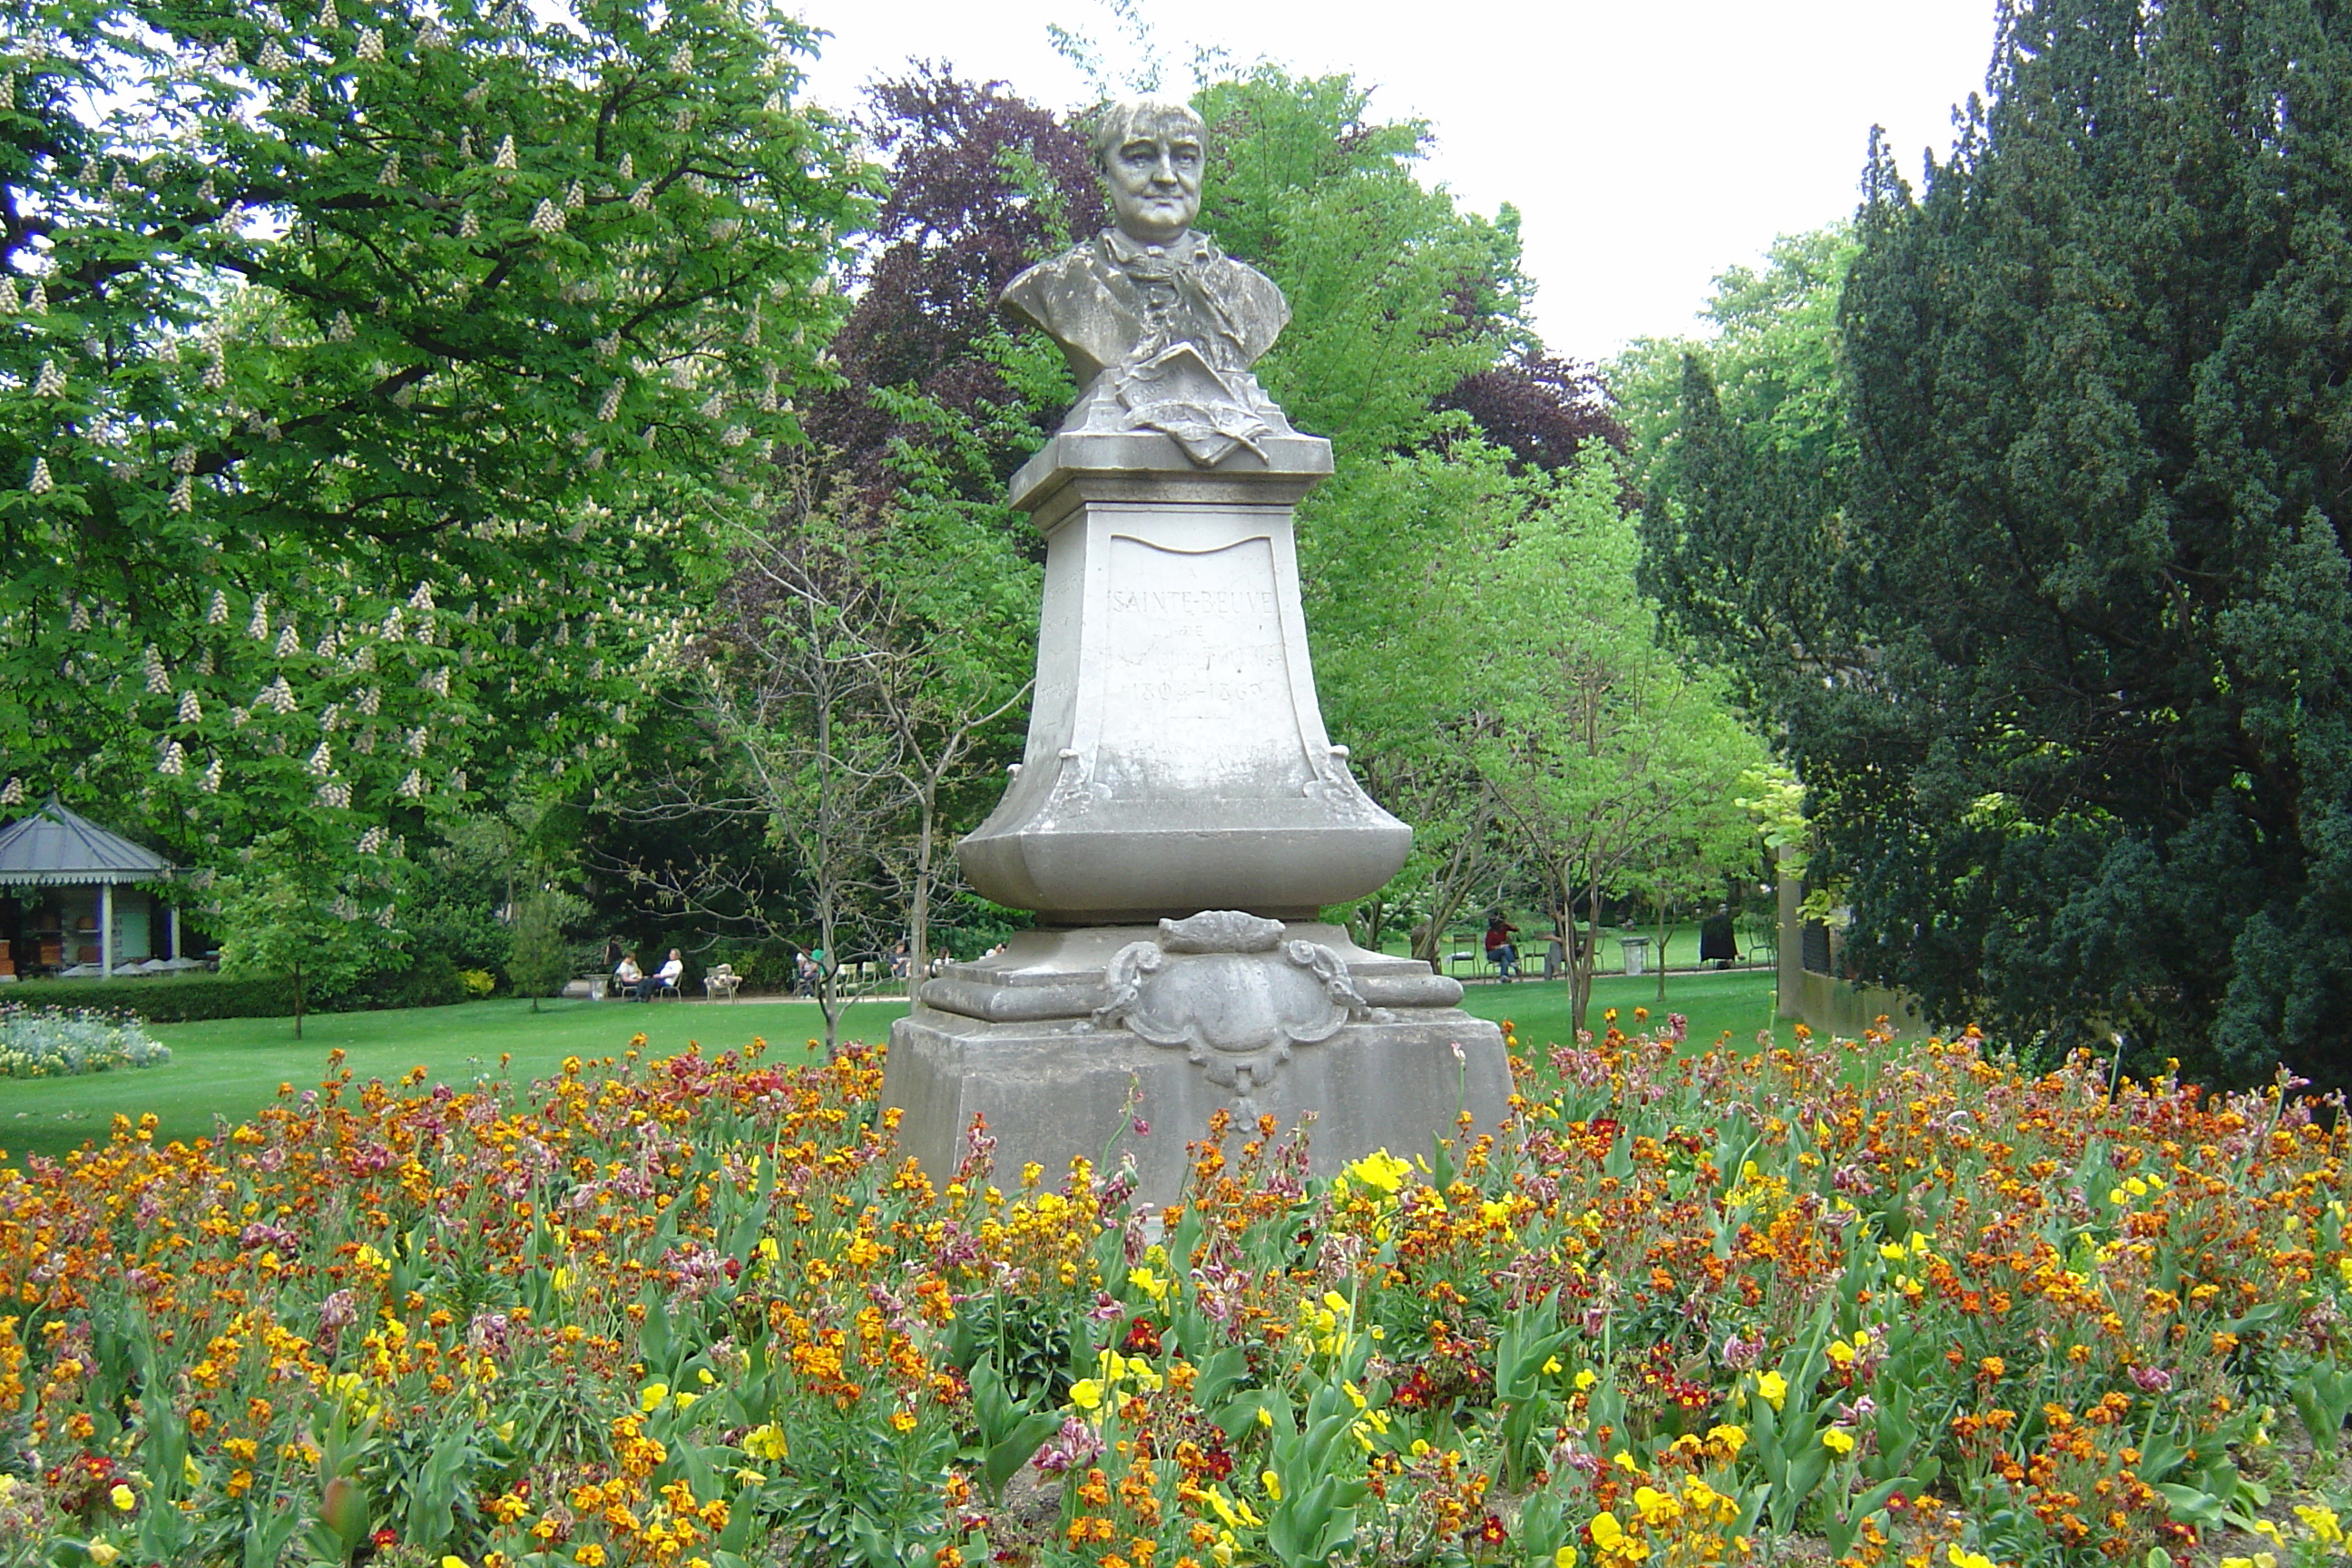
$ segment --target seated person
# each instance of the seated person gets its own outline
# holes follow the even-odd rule
[[[614,988],[634,996],[637,987],[644,978],[633,951],[623,953],[613,972],[613,981]]]
[[[1508,983],[1517,977],[1517,959],[1516,948],[1510,940],[1518,929],[1510,924],[1503,914],[1497,913],[1491,917],[1483,943],[1488,962],[1496,967],[1500,982]]]
[[[672,949],[667,959],[658,970],[640,982],[638,989],[639,1000],[650,1000],[661,988],[677,988],[685,968],[680,950]]]

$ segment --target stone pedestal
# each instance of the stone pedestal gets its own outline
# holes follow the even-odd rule
[[[940,1182],[957,1167],[974,1114],[984,1116],[995,1144],[995,1181],[1008,1188],[1032,1161],[1056,1184],[1076,1153],[1115,1164],[1131,1152],[1139,1173],[1139,1200],[1157,1205],[1174,1200],[1186,1173],[1185,1147],[1223,1106],[1241,1122],[1270,1111],[1288,1130],[1311,1110],[1310,1167],[1325,1176],[1379,1147],[1407,1158],[1429,1152],[1433,1135],[1455,1136],[1461,1110],[1489,1131],[1507,1114],[1511,1085],[1498,1029],[1457,1009],[1462,986],[1420,963],[1361,951],[1333,925],[1281,923],[1234,911],[1213,911],[1160,925],[1023,932],[992,961],[955,965],[923,986],[914,1013],[894,1027],[887,1066],[885,1101],[903,1110],[898,1141]]]
[[[1035,690],[1026,753],[996,812],[959,847],[964,875],[987,898],[1066,925],[1125,924],[1227,907],[1297,920],[1379,889],[1405,860],[1412,830],[1366,797],[1325,731],[1317,701],[1298,591],[1291,513],[1295,501],[1331,469],[1328,443],[1310,437],[1282,436],[1195,470],[1165,435],[1137,433],[1059,435],[1014,478],[1013,502],[1031,512],[1049,542]]]
[[[940,1182],[956,1168],[974,1114],[987,1118],[1002,1185],[1034,1160],[1057,1183],[1075,1155],[1135,1154],[1144,1204],[1173,1201],[1185,1172],[1184,1148],[1220,1107],[1294,1125],[1313,1111],[1312,1168],[1326,1174],[1381,1146],[1409,1158],[1455,1131],[1460,1111],[1489,1130],[1507,1114],[1510,1085],[1500,1030],[1457,1009],[1462,987],[1421,963],[1363,952],[1317,911],[1376,891],[1405,860],[1412,831],[1366,796],[1324,730],[1308,658],[1292,534],[1293,504],[1331,469],[1328,442],[1283,431],[1200,468],[1165,434],[1066,428],[1015,477],[1012,493],[1049,541],[1036,687],[1025,754],[996,811],[958,850],[971,884],[994,901],[1039,912],[1042,923],[990,961],[957,965],[919,986],[913,1014],[892,1029],[885,1101],[903,1110],[898,1140]]]

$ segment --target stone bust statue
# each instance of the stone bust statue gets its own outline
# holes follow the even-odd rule
[[[1206,127],[1187,105],[1138,100],[1106,109],[1091,139],[1096,160],[1108,187],[1117,225],[1090,241],[1023,272],[1005,289],[999,304],[1013,318],[1043,330],[1062,348],[1082,389],[1064,430],[1157,430],[1172,437],[1193,463],[1205,466],[1291,427],[1249,372],[1289,320],[1280,289],[1257,270],[1224,256],[1208,237],[1191,227],[1200,210]]]

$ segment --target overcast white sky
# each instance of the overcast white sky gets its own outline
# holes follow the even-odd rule
[[[1915,180],[1922,149],[1948,150],[1952,106],[1980,87],[1991,46],[1992,0],[1553,0],[1548,5],[1484,0],[1246,0],[1206,6],[1143,0],[1141,8],[1183,91],[1193,45],[1219,47],[1244,63],[1263,57],[1306,73],[1348,70],[1375,89],[1374,113],[1430,120],[1439,139],[1424,174],[1483,214],[1507,201],[1519,207],[1539,330],[1556,353],[1600,359],[1635,336],[1688,333],[1715,274],[1757,257],[1777,233],[1802,231],[1852,212],[1870,125],[1885,124]],[[804,18],[833,34],[811,75],[817,100],[848,108],[864,83],[917,56],[950,63],[963,76],[1001,80],[1057,110],[1091,100],[1086,79],[1053,52],[1045,28],[1053,21],[1099,38],[1115,70],[1129,57],[1100,0],[801,0]]]

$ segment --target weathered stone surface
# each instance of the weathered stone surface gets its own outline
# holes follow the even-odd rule
[[[1455,1136],[1459,1112],[1489,1130],[1507,1113],[1508,1070],[1498,1029],[1455,1008],[1461,987],[1418,963],[1364,952],[1332,925],[1284,926],[1226,910],[1162,926],[1024,933],[992,962],[957,966],[923,987],[914,1014],[894,1028],[886,1075],[885,1101],[903,1110],[898,1140],[940,1182],[955,1168],[974,1114],[987,1118],[1001,1180],[1033,1160],[1057,1181],[1073,1157],[1137,1159],[1139,1201],[1157,1206],[1176,1198],[1185,1172],[1184,1149],[1222,1106],[1244,1120],[1269,1112],[1289,1127],[1312,1111],[1311,1169],[1325,1175],[1377,1147],[1409,1155],[1427,1151],[1432,1136]],[[1129,1118],[1140,1116],[1150,1131],[1138,1135]]]
[[[1322,726],[1300,609],[1290,502],[1329,468],[1327,443],[1293,436],[1278,447],[1279,468],[1242,452],[1211,471],[1137,471],[1134,448],[1164,437],[1063,435],[1015,479],[1015,494],[1048,531],[1048,555],[1035,691],[1025,757],[997,809],[959,848],[966,877],[989,899],[1068,924],[1122,924],[1227,907],[1289,920],[1375,891],[1403,863],[1411,830],[1365,796]]]

